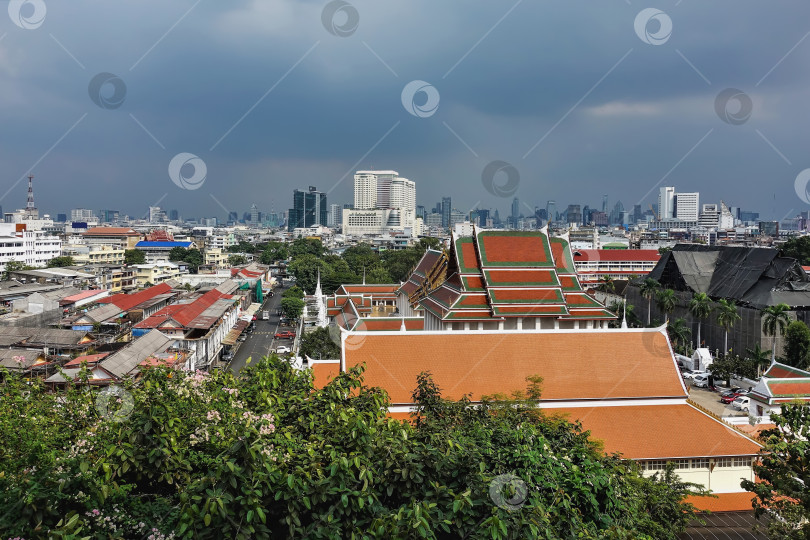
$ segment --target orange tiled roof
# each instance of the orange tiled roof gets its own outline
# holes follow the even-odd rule
[[[370,332],[358,335],[359,346],[347,347],[345,352],[347,368],[363,363],[367,365],[365,380],[367,385],[386,388],[394,404],[409,404],[418,373],[429,369],[446,398],[457,399],[470,392],[476,401],[484,395],[526,390],[528,376],[539,375],[545,378],[543,400],[571,400],[661,397],[687,397],[666,337],[659,330],[627,331],[612,330],[601,332],[588,331],[576,332],[525,331],[507,332],[444,333],[422,332],[402,334]]]
[[[752,501],[754,497],[752,493],[748,492],[740,492],[738,493],[723,493],[719,494],[715,497],[709,497],[689,496],[684,499],[685,502],[692,503],[698,510],[714,512],[749,511],[753,509]]]
[[[339,366],[339,362],[324,363],[314,363],[310,366],[313,372],[314,380],[314,386],[319,389],[324,387],[330,381],[338,375],[340,371]]]
[[[596,407],[546,409],[547,414],[564,416],[571,421],[579,420],[584,430],[590,431],[592,439],[603,441],[606,453],[618,452],[628,459],[659,459],[722,456],[753,455],[759,452],[760,446],[722,422],[710,417],[688,404],[682,403],[669,405],[604,406]]]
[[[363,331],[400,331],[402,323],[402,318],[367,317],[359,320],[355,326],[361,326]],[[405,318],[405,326],[407,331],[420,330],[424,330],[424,318],[419,317],[415,318]]]
[[[142,235],[130,228],[124,227],[95,227],[87,230],[82,236],[135,236],[139,237]]]

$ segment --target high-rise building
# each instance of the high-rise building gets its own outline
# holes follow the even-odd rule
[[[76,222],[83,222],[96,221],[96,217],[94,215],[92,210],[88,209],[79,208],[77,209],[71,209],[71,221]]]
[[[659,193],[657,209],[659,220],[674,219],[675,215],[674,211],[675,201],[675,187],[661,187]]]
[[[327,220],[327,227],[339,227],[342,223],[342,205],[338,204],[329,204],[329,212]]]
[[[424,220],[427,214],[426,209],[425,207],[421,205],[417,205],[416,208],[416,217],[420,217]]]
[[[451,227],[450,218],[452,210],[451,197],[443,197],[441,203],[442,227]]]
[[[174,209],[173,209],[169,211],[169,219],[172,221],[178,221],[179,219],[179,214],[178,210]]]
[[[608,195],[604,193],[602,200],[602,212],[606,214],[608,213]]]
[[[228,222],[231,223],[236,223],[238,220],[238,213],[234,211],[230,211],[228,215]]]
[[[60,223],[65,223],[67,220],[67,215],[63,213],[57,213],[57,217],[56,221]],[[0,215],[2,214],[2,210],[0,207]]]
[[[328,210],[326,193],[319,192],[315,186],[309,186],[309,190],[305,192],[297,189],[293,191],[293,208],[289,210],[288,231],[292,231],[296,228],[307,228],[316,225],[326,226],[328,221]]]
[[[384,171],[356,171],[354,193],[355,197],[353,209],[344,209],[340,222],[344,235],[356,235],[381,234],[387,231],[395,230],[404,231],[409,228],[411,235],[416,236],[421,232],[417,231],[415,183],[407,178],[400,177],[396,171],[388,170]]]
[[[566,213],[566,219],[567,223],[572,224],[582,224],[582,214],[580,205],[569,204],[567,208]]]
[[[556,211],[556,204],[554,200],[548,200],[547,203],[546,210],[549,222],[554,222],[557,220]]]
[[[519,200],[516,196],[512,201],[511,210],[511,217],[515,223],[520,215],[520,204]]]
[[[699,192],[692,192],[690,193],[675,193],[675,208],[674,217],[677,219],[687,221],[697,221],[699,214]]]
[[[250,210],[250,217],[249,224],[255,226],[259,225],[261,221],[260,213],[256,204],[252,204]]]
[[[149,206],[149,223],[160,223],[166,221],[166,215],[164,211],[160,207],[156,206]]]

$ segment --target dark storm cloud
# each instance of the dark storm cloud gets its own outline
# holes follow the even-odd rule
[[[626,205],[654,202],[654,193],[640,201],[659,181],[685,191],[700,190],[702,202],[724,201],[777,218],[804,209],[792,189],[795,174],[810,165],[802,146],[810,119],[806,99],[810,6],[801,2],[662,2],[655,6],[672,19],[672,34],[661,46],[644,43],[634,32],[634,18],[648,3],[614,1],[432,2],[352,2],[360,18],[356,31],[344,38],[329,33],[321,22],[324,3],[269,0],[223,2],[187,0],[108,3],[88,0],[61,2],[43,0],[48,12],[40,28],[22,29],[0,12],[0,62],[2,195],[35,164],[38,207],[55,214],[74,207],[115,208],[137,216],[156,201],[189,215],[225,215],[222,207],[242,213],[254,202],[266,210],[288,208],[292,189],[315,185],[330,192],[330,202],[351,201],[351,167],[393,168],[417,182],[417,202],[430,207],[446,194],[462,212],[476,205],[507,207],[509,202],[491,195],[481,183],[481,170],[494,159],[512,163],[521,175],[517,196],[531,208],[554,198],[559,209],[570,203],[600,205],[603,192]],[[172,157],[181,152],[195,153],[207,163],[207,179],[199,189],[183,190],[170,181],[167,168]],[[441,99],[435,113],[421,119],[407,112],[401,102],[401,90],[415,79],[435,86]],[[730,86],[744,91],[754,106],[749,120],[737,126],[723,122],[715,111],[715,96]],[[127,90],[119,108],[100,108],[88,94],[88,83],[101,71],[119,76]],[[6,209],[24,204],[24,185],[20,184],[0,202]]]

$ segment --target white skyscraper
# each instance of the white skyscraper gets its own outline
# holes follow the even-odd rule
[[[681,220],[694,222],[698,220],[700,207],[699,206],[699,192],[692,192],[690,193],[675,193],[675,218]]]
[[[358,171],[354,177],[354,208],[359,210],[362,209],[373,209],[377,207],[377,177],[374,171]]]
[[[383,171],[357,171],[354,177],[355,182],[354,189],[355,196],[354,209],[343,209],[343,234],[364,235],[362,234],[382,234],[392,230],[410,229],[412,235],[416,235],[416,211],[415,182],[399,176],[398,172],[391,170]]]
[[[674,213],[675,201],[675,187],[661,187],[660,190],[658,200],[658,216],[660,220],[674,219],[675,215]]]

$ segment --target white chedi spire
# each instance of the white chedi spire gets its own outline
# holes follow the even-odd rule
[[[320,270],[318,267],[317,274],[317,282],[316,286],[315,295],[316,299],[320,302],[321,301],[323,296],[320,279]]]
[[[401,321],[400,331],[406,331],[405,316],[404,318],[404,314]]]
[[[624,301],[623,310],[623,318],[621,326],[622,329],[626,329],[628,328],[626,320],[626,316],[627,302],[625,297]]]

